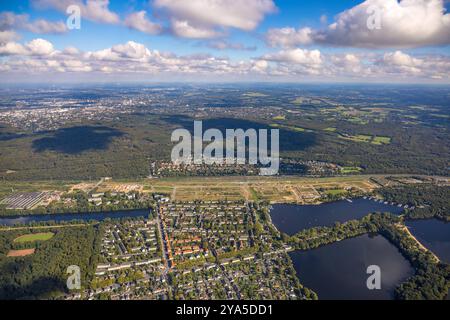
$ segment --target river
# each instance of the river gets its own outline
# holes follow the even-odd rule
[[[34,223],[43,223],[51,221],[60,222],[65,222],[78,220],[87,221],[93,220],[96,221],[102,221],[106,219],[119,219],[124,218],[143,217],[147,217],[149,214],[149,210],[131,210],[127,211],[105,212],[86,213],[68,214],[56,214],[36,215],[32,215],[16,217],[4,217],[0,218],[0,225],[11,226]]]

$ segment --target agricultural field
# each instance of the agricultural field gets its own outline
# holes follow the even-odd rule
[[[360,143],[370,143],[374,145],[388,145],[392,142],[390,137],[381,136],[359,135],[345,135],[339,134],[339,137],[342,139]]]
[[[391,138],[389,137],[377,136],[372,139],[372,144],[381,145],[386,144],[386,145],[391,143]]]
[[[307,129],[300,127],[292,126],[288,126],[277,124],[271,124],[270,126],[274,128],[277,128],[289,130],[295,132],[312,132],[312,130]]]

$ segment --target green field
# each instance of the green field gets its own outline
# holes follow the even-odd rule
[[[293,104],[300,105],[304,103],[305,101],[306,103],[306,99],[302,98],[303,97],[299,97],[292,101]]]
[[[312,130],[306,129],[301,127],[291,126],[276,124],[270,124],[271,127],[276,128],[284,129],[295,132],[312,132]]]
[[[372,137],[368,135],[358,135],[354,136],[355,140],[359,141],[368,142],[372,139]]]
[[[374,137],[372,141],[372,144],[378,145],[389,144],[391,143],[391,139],[390,137],[376,136],[378,137]]]
[[[339,137],[343,139],[355,142],[369,143],[371,141],[372,137],[373,136],[365,135],[343,135],[339,134]]]
[[[341,173],[346,174],[354,173],[358,173],[362,171],[362,168],[358,167],[344,167],[341,169]]]
[[[391,143],[391,139],[390,137],[382,136],[373,136],[360,134],[358,135],[347,135],[339,134],[339,138],[355,142],[364,143],[370,143],[374,145],[387,145]]]
[[[334,189],[332,190],[326,190],[325,193],[329,195],[335,196],[338,195],[342,195],[347,193],[348,192],[342,189]]]
[[[46,241],[51,239],[54,235],[54,233],[50,232],[46,232],[48,233],[43,233],[29,234],[21,236],[15,239],[14,238],[14,242],[19,243],[31,242],[40,241]]]

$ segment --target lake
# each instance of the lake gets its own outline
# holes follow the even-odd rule
[[[407,221],[406,224],[412,233],[424,246],[428,248],[440,258],[443,262],[450,263],[450,224],[436,219],[431,219],[427,220],[421,220]]]
[[[16,217],[6,217],[0,218],[0,225],[13,226],[23,224],[29,224],[34,222],[39,223],[52,221],[59,222],[64,222],[77,220],[90,221],[88,220],[102,221],[106,219],[119,219],[124,218],[143,217],[147,217],[149,214],[149,210],[142,209],[144,210],[132,210],[126,211],[106,212],[85,213],[69,214],[58,214],[36,215],[32,215]]]
[[[379,235],[364,235],[355,238],[349,239],[307,251],[297,251],[289,254],[292,260],[300,282],[317,293],[320,299],[329,300],[389,300],[394,298],[394,290],[398,285],[414,274],[414,270],[409,263],[401,254],[396,247],[383,237]],[[378,265],[381,270],[381,290],[368,290],[366,283],[369,276],[366,272],[369,265]]]
[[[320,226],[331,226],[336,222],[344,222],[355,219],[359,219],[370,213],[377,212],[390,212],[396,214],[402,213],[403,209],[396,206],[388,205],[367,199],[360,198],[350,201],[345,200],[317,205],[274,204],[270,213],[274,224],[280,231],[292,235],[304,229]]]

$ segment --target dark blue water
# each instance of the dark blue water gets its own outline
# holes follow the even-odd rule
[[[356,199],[351,202],[345,200],[317,205],[275,204],[270,212],[274,225],[282,232],[292,235],[304,229],[320,226],[331,226],[336,222],[345,222],[354,219],[359,219],[370,213],[377,212],[389,212],[395,214],[403,213],[403,209],[396,206],[387,205],[367,199]]]
[[[51,221],[60,222],[74,221],[77,220],[88,221],[92,220],[97,221],[102,221],[106,219],[118,219],[125,218],[142,217],[146,217],[150,214],[149,210],[131,210],[129,211],[106,212],[94,213],[64,214],[33,215],[28,216],[14,217],[10,217],[0,218],[0,225],[12,226],[16,225],[25,224],[47,222]]]
[[[439,220],[433,219],[428,220],[423,220],[407,221],[406,224],[409,229],[414,236],[426,247],[439,257],[443,262],[450,263],[450,224]]]
[[[396,247],[383,237],[379,235],[373,236],[366,235],[355,238],[349,239],[308,251],[300,251],[289,253],[300,282],[317,293],[320,299],[329,300],[384,300],[393,299],[396,286],[397,286],[415,273],[409,262],[401,254]],[[369,290],[366,283],[368,278],[367,269],[369,265],[378,265],[381,270],[381,290]]]

